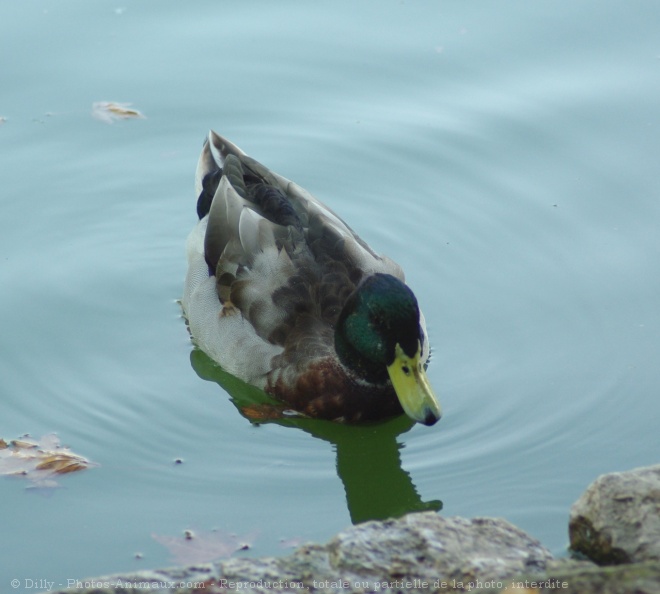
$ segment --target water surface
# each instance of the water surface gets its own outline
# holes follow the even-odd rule
[[[658,184],[660,79],[659,6],[652,1],[625,5],[610,2],[471,4],[461,2],[257,3],[243,6],[212,3],[145,2],[133,4],[35,1],[0,9],[2,200],[0,204],[0,438],[57,432],[63,441],[101,466],[66,478],[50,497],[28,491],[22,480],[2,479],[0,591],[13,579],[43,578],[65,584],[68,579],[172,564],[171,554],[155,537],[218,530],[253,542],[246,555],[286,554],[284,542],[326,539],[352,522],[417,509],[440,509],[446,515],[505,517],[544,542],[556,555],[565,552],[569,506],[598,474],[658,463],[660,250]],[[195,221],[194,170],[203,138],[211,126],[277,172],[300,183],[346,219],[375,249],[400,261],[424,311],[434,347],[429,375],[443,403],[444,419],[432,429],[395,420],[375,427],[349,428],[314,422],[252,425],[234,405],[259,396],[236,385],[192,347],[177,303],[185,273],[184,241]],[[90,116],[94,101],[132,102],[147,118],[106,124]]]

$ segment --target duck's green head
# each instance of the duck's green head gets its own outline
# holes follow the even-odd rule
[[[427,378],[422,357],[424,336],[420,324],[420,314],[416,298],[410,289],[402,282],[391,275],[378,273],[366,278],[349,297],[338,319],[335,334],[335,348],[341,362],[367,383],[382,384],[390,380],[405,413],[415,421],[428,425],[434,424],[441,416],[441,408]]]

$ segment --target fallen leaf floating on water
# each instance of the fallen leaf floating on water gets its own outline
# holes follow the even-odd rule
[[[131,103],[106,102],[93,102],[92,111],[92,116],[106,123],[112,123],[116,120],[129,119],[144,119],[145,117],[140,111],[131,108]]]
[[[8,442],[0,438],[0,475],[25,477],[38,487],[52,487],[57,486],[54,476],[83,470],[95,465],[85,458],[74,453],[68,448],[61,445],[58,437],[54,434],[47,434],[37,441],[32,440],[28,436]]]
[[[249,549],[254,538],[252,534],[240,537],[234,534],[229,534],[216,530],[209,532],[195,532],[187,530],[180,536],[174,536],[151,534],[154,540],[168,549],[174,562],[178,564],[188,564],[203,563],[229,557],[239,551]]]

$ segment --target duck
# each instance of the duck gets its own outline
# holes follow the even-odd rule
[[[293,412],[309,417],[352,424],[378,421],[405,414],[416,422],[429,426],[441,419],[441,407],[426,374],[430,350],[425,320],[413,291],[407,286],[402,268],[390,258],[376,253],[333,211],[300,186],[267,168],[222,136],[210,130],[199,157],[195,178],[197,221],[186,242],[188,266],[181,305],[194,344],[225,371],[262,390]]]

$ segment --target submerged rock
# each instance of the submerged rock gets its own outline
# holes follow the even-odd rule
[[[617,564],[653,560],[660,561],[660,465],[604,475],[593,482],[571,508],[569,528],[571,548],[585,555],[600,564]]]

